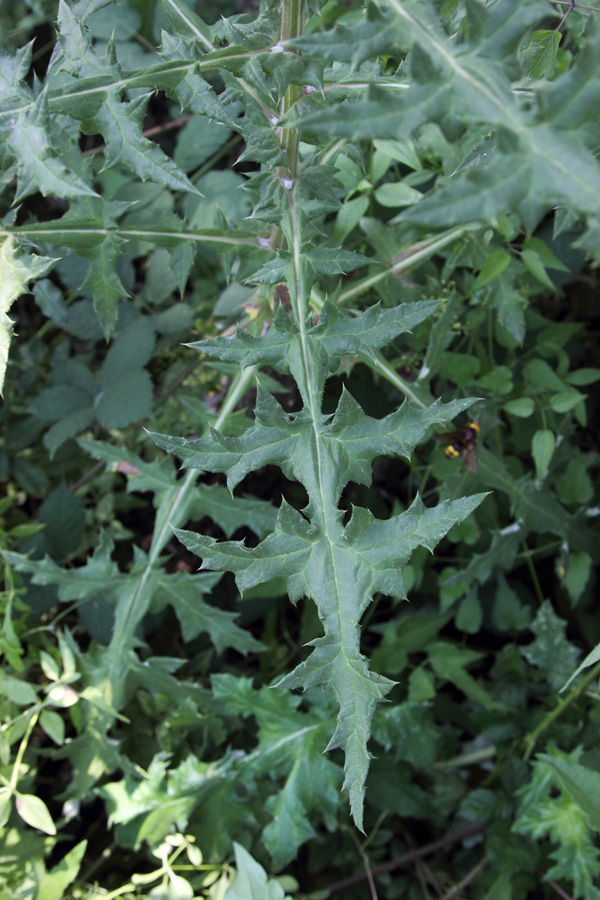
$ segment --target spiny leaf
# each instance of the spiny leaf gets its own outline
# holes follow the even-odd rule
[[[237,614],[222,610],[203,600],[203,595],[208,593],[221,576],[213,574],[203,574],[192,577],[186,573],[180,572],[165,577],[159,581],[157,589],[157,599],[171,604],[180,623],[184,640],[191,641],[202,632],[207,632],[218,653],[222,653],[229,646],[244,654],[251,652],[259,652],[266,649],[264,645],[234,623]]]
[[[39,190],[43,195],[64,198],[71,198],[85,196],[96,196],[96,191],[78,175],[68,169],[57,150],[56,134],[54,134],[54,146],[50,137],[53,133],[48,111],[46,93],[42,92],[30,107],[18,113],[7,138],[7,145],[12,151],[17,162],[18,186],[15,200],[19,201]]]
[[[278,577],[286,580],[290,599],[295,602],[302,596],[310,597],[317,605],[325,634],[311,643],[314,649],[307,659],[281,681],[280,686],[308,688],[317,685],[334,690],[340,709],[338,725],[328,747],[343,747],[346,755],[346,774],[345,787],[349,790],[353,815],[358,825],[362,826],[362,801],[369,757],[366,745],[374,708],[393,685],[388,679],[369,672],[367,662],[360,652],[358,622],[377,590],[401,598],[406,595],[399,567],[406,564],[413,549],[420,545],[433,548],[454,523],[463,519],[482,501],[484,495],[476,495],[427,510],[418,498],[407,512],[388,520],[376,520],[365,509],[355,509],[351,520],[344,529],[339,525],[334,543],[297,511],[283,502],[274,532],[251,551],[243,543],[223,542],[177,529],[176,534],[191,551],[202,557],[202,568],[234,571],[240,592]]]
[[[165,185],[173,190],[200,194],[172,159],[166,156],[157,145],[142,136],[142,125],[150,95],[142,96],[127,103],[121,102],[116,91],[109,91],[97,115],[83,123],[84,130],[91,134],[101,132],[106,142],[104,153],[107,169],[121,164],[135,173],[144,181],[149,180]]]
[[[343,355],[354,354],[375,358],[375,352],[434,313],[438,305],[438,301],[421,301],[384,310],[377,303],[358,318],[351,317],[329,302],[325,302],[319,322],[307,329],[306,339],[314,344],[319,343],[327,355],[329,371],[335,372]],[[291,348],[297,352],[301,339],[297,328],[291,321],[283,307],[279,307],[271,329],[264,337],[256,338],[239,329],[234,336],[227,338],[217,338],[191,343],[189,346],[215,358],[235,362],[245,367],[257,364],[270,365],[284,372],[289,371]]]
[[[7,364],[12,322],[8,316],[8,311],[11,305],[25,290],[29,281],[39,278],[51,268],[55,261],[51,258],[22,254],[18,250],[14,237],[6,236],[0,245],[0,395],[2,391]]]

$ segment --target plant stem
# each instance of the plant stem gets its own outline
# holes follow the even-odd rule
[[[480,874],[488,863],[487,857],[483,857],[481,861],[456,885],[456,887],[443,896],[442,900],[455,900],[464,888]]]
[[[15,793],[19,776],[19,771],[25,751],[28,745],[31,734],[38,720],[43,708],[41,704],[32,714],[22,739],[16,756],[11,775],[10,784],[11,793]]]
[[[525,739],[526,748],[523,757],[524,762],[529,759],[538,739],[545,730],[583,693],[591,682],[600,675],[600,661],[592,669],[580,685],[573,689],[571,693],[560,701],[555,708],[544,719]]]
[[[532,559],[525,540],[523,540],[522,544],[524,555],[530,574],[538,602],[541,606],[544,601],[543,591]]]

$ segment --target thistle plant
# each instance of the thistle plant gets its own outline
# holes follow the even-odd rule
[[[7,551],[5,559],[37,584],[57,586],[60,601],[82,601],[102,589],[115,604],[114,632],[91,661],[82,654],[86,727],[74,740],[82,772],[76,788],[88,791],[97,779],[126,766],[116,747],[106,752],[106,740],[126,705],[131,687],[143,682],[139,629],[149,611],[170,605],[195,634],[205,630],[218,650],[259,651],[263,646],[205,598],[224,572],[232,572],[241,595],[280,579],[292,603],[315,604],[322,629],[297,665],[272,684],[273,692],[321,688],[335,698],[336,720],[320,750],[344,750],[344,783],[354,821],[361,830],[374,712],[395,682],[373,670],[361,648],[361,621],[377,595],[406,600],[403,571],[419,547],[432,551],[451,529],[466,521],[487,494],[469,492],[464,478],[456,495],[425,503],[418,491],[385,519],[359,504],[347,511],[341,497],[348,486],[370,486],[376,456],[411,461],[418,445],[474,405],[478,394],[438,397],[436,378],[453,334],[449,290],[418,298],[405,273],[443,253],[445,270],[477,269],[467,286],[488,316],[490,357],[495,327],[508,354],[521,344],[526,330],[523,278],[549,284],[547,270],[562,264],[532,231],[553,210],[556,231],[575,229],[578,249],[598,257],[600,174],[593,152],[598,136],[593,110],[600,67],[598,31],[590,26],[570,68],[542,26],[555,11],[547,0],[491,3],[378,0],[328,27],[327,8],[316,0],[264,0],[256,14],[234,16],[209,26],[181,0],[161,0],[162,41],[148,63],[132,67],[115,38],[92,42],[89,25],[102,10],[117,10],[115,0],[59,0],[56,41],[43,81],[31,77],[32,46],[1,57],[0,120],[5,186],[15,184],[13,202],[0,229],[4,344],[0,346],[0,368],[5,362],[9,335],[8,308],[25,287],[74,254],[88,261],[80,289],[89,291],[104,337],[116,335],[97,382],[88,383],[73,361],[56,363],[56,382],[36,400],[35,413],[51,426],[43,441],[52,455],[73,435],[88,454],[110,465],[128,464],[141,487],[155,491],[156,521],[150,547],[136,547],[130,571],[121,572],[111,557],[114,545],[105,534],[86,564],[75,569]],[[92,422],[113,431],[150,415],[151,385],[145,367],[154,349],[155,334],[147,324],[122,324],[123,260],[138,260],[149,250],[163,253],[182,297],[194,277],[201,253],[210,247],[231,282],[253,286],[264,307],[254,327],[187,342],[187,346],[232,379],[219,414],[200,437],[149,431],[149,438],[189,470],[178,480],[172,461],[147,461],[128,449],[89,437]],[[161,92],[182,116],[198,117],[217,151],[234,135],[248,214],[228,217],[219,209],[206,228],[196,224],[203,183],[142,132],[144,116],[153,92]],[[483,451],[480,460],[489,487],[508,493],[515,510],[514,531],[497,534],[484,562],[493,569],[497,542],[514,560],[513,534],[527,534],[535,515],[547,517],[538,530],[574,536],[577,524],[530,498],[515,476]],[[380,418],[367,414],[345,384],[333,408],[325,403],[326,386],[362,361],[404,395],[396,409]],[[306,492],[307,503],[262,504],[237,495],[244,478],[271,465]],[[416,331],[425,337],[424,365],[415,381],[405,380],[385,355]],[[201,562],[199,574],[165,571],[161,563],[172,532]],[[21,220],[18,205],[38,191],[68,207],[46,221]],[[182,527],[208,514],[230,537],[241,524],[253,530],[258,542],[223,540]],[[552,411],[583,416],[577,379],[553,387]],[[257,392],[252,422],[243,428],[227,428],[236,403],[252,388]],[[138,206],[123,171],[139,191],[145,181],[162,188],[170,201]],[[540,427],[534,453],[538,483],[544,477],[554,450]],[[178,685],[165,666],[160,684],[174,698]],[[359,225],[369,237],[359,253],[349,237]],[[228,490],[204,484],[206,473],[224,474]],[[511,374],[490,362],[494,388]],[[232,692],[226,676],[214,680],[215,695]],[[275,395],[284,381],[292,399],[285,409]],[[464,677],[469,696],[496,707]],[[385,224],[367,214],[375,202],[386,211]],[[377,184],[395,165],[398,180]],[[92,136],[94,147],[82,153],[82,136]],[[356,160],[372,159],[368,178]]]

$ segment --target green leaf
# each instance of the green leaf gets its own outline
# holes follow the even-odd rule
[[[600,661],[600,642],[585,658],[572,674],[561,688],[562,693],[573,681],[579,674],[587,668],[594,665]]]
[[[323,754],[327,726],[315,708],[307,712],[299,710],[299,697],[283,691],[274,691],[264,687],[258,691],[253,688],[249,679],[235,678],[229,675],[216,675],[211,678],[215,698],[231,714],[245,717],[250,715],[254,716],[258,725],[258,743],[254,750],[250,772],[266,773],[271,777],[276,773],[285,779],[283,787],[269,802],[270,823],[263,829],[263,839],[278,868],[295,858],[299,847],[316,834],[310,820],[317,816],[326,819],[335,814],[339,805],[340,768]]]
[[[335,133],[352,139],[395,138],[398,133],[410,134],[427,122],[437,120],[445,124],[449,109],[464,122],[497,130],[498,144],[488,163],[453,174],[453,178],[405,214],[406,221],[437,226],[479,219],[494,221],[499,212],[517,208],[525,220],[536,224],[544,210],[563,203],[593,216],[592,196],[600,192],[600,173],[590,153],[594,142],[577,127],[589,115],[573,92],[574,83],[591,98],[599,67],[596,33],[573,70],[540,89],[541,101],[538,114],[532,116],[520,106],[508,79],[498,79],[497,59],[513,55],[523,34],[539,22],[539,11],[533,2],[509,7],[496,4],[478,18],[472,5],[467,21],[474,26],[468,44],[458,43],[441,30],[429,3],[391,0],[388,13],[368,24],[391,56],[409,52],[412,79],[407,91],[386,91],[383,86],[371,90],[368,98],[315,109],[310,103],[289,116],[289,120],[312,132]],[[349,51],[340,48],[359,45],[367,23],[357,20],[352,36],[336,31],[306,35],[293,44],[315,54],[331,54],[332,59],[347,58]],[[568,159],[582,160],[575,173]]]
[[[488,257],[482,269],[477,278],[473,287],[474,291],[478,290],[502,273],[509,265],[511,261],[511,256],[501,250],[495,250]]]
[[[65,725],[64,720],[59,713],[45,709],[40,716],[40,726],[49,737],[59,746],[64,743],[65,733]]]
[[[397,568],[408,560],[411,551],[418,544],[433,548],[453,523],[466,517],[484,498],[476,496],[426,510],[418,499],[405,514],[386,520],[375,520],[367,510],[356,508],[347,526],[339,531],[334,546],[298,513],[283,503],[275,531],[252,551],[240,543],[224,542],[180,530],[175,532],[189,549],[203,558],[202,568],[234,570],[240,592],[277,577],[286,579],[290,598],[294,601],[305,595],[315,600],[325,626],[325,635],[313,642],[313,653],[291,673],[280,681],[280,686],[308,688],[317,685],[334,690],[340,711],[337,728],[327,748],[343,747],[346,755],[346,787],[349,791],[353,814],[360,823],[362,799],[369,758],[365,741],[376,702],[382,699],[392,685],[387,679],[369,672],[364,657],[360,655],[355,628],[375,589],[399,597],[404,595],[403,583]],[[345,624],[341,629],[338,623],[341,613]]]
[[[222,147],[232,133],[231,131],[205,117],[195,116],[178,131],[173,159],[180,169],[187,173],[199,167]]]
[[[539,30],[532,33],[528,41],[520,51],[520,60],[526,75],[535,80],[545,78],[552,79],[556,69],[556,57],[562,34],[557,30]]]
[[[60,157],[57,149],[60,137],[65,138],[56,127],[52,128],[49,114],[47,93],[43,91],[32,104],[18,112],[7,137],[7,145],[12,151],[17,162],[18,182],[16,201],[22,200],[39,190],[43,195],[61,198],[94,197],[97,193],[75,172],[70,170]]]
[[[527,249],[521,251],[521,258],[527,269],[533,274],[535,278],[552,291],[556,290],[555,286],[549,277],[543,264],[541,257],[535,250]]]
[[[550,462],[554,453],[555,445],[555,437],[552,431],[545,429],[536,431],[532,439],[531,449],[536,469],[536,478],[541,482],[547,473]]]
[[[522,631],[529,623],[531,616],[528,608],[521,603],[518,596],[510,587],[505,577],[501,576],[498,581],[498,585],[495,596],[492,618],[495,627],[503,631]]]
[[[536,358],[527,362],[523,368],[523,374],[526,379],[536,386],[555,391],[564,391],[565,385],[549,365],[542,359]]]
[[[332,236],[332,242],[336,244],[340,243],[346,239],[346,238],[359,222],[362,216],[364,216],[369,206],[369,198],[363,195],[346,201],[338,212]]]
[[[502,704],[494,701],[487,691],[466,671],[466,667],[481,659],[482,654],[465,648],[461,648],[446,641],[440,641],[431,643],[427,649],[429,661],[437,676],[451,682],[471,700],[490,710],[502,708]]]
[[[584,386],[595,382],[600,379],[600,369],[596,368],[581,368],[569,373],[565,378],[568,383],[577,386]]]
[[[571,602],[572,606],[575,606],[580,598],[589,580],[592,568],[592,558],[588,553],[582,552],[569,554],[564,579],[565,583]]]
[[[37,695],[33,687],[25,681],[22,681],[16,678],[5,676],[0,679],[0,693],[4,694],[12,703],[21,706],[33,706],[37,701]]]
[[[480,368],[480,362],[476,357],[466,354],[446,351],[443,356],[444,366],[448,378],[460,387],[466,387],[472,383]]]
[[[33,795],[19,793],[16,796],[16,809],[20,817],[29,825],[40,830],[49,835],[53,835],[57,834],[56,827],[44,802],[39,798]]]
[[[584,813],[590,826],[596,831],[600,831],[600,773],[571,761],[560,757],[546,754],[539,754],[538,757],[549,765],[557,772],[562,788],[568,792]]]
[[[224,900],[287,900],[281,887],[275,880],[269,880],[265,871],[240,844],[234,842],[234,846],[236,865],[236,873],[234,881],[228,888],[224,896]]]
[[[157,599],[171,604],[181,625],[182,636],[186,642],[195,639],[201,632],[207,632],[218,653],[222,653],[229,646],[244,654],[251,652],[259,652],[265,649],[264,645],[234,623],[236,615],[213,606],[203,600],[203,595],[211,590],[220,577],[218,574],[203,574],[192,577],[181,571],[158,581]]]
[[[499,394],[506,394],[511,392],[513,387],[512,372],[510,368],[506,366],[495,366],[492,370],[475,382],[477,388],[487,390]]]
[[[103,364],[101,385],[105,387],[118,380],[129,377],[129,372],[145,365],[151,358],[155,343],[155,337],[152,321],[147,318],[139,318],[130,324],[115,337],[107,353]]]
[[[374,359],[376,350],[393,340],[395,336],[409,330],[431,315],[439,305],[436,301],[424,301],[405,305],[392,309],[382,309],[378,303],[369,309],[359,318],[351,318],[330,303],[325,302],[319,322],[308,330],[309,338],[321,353],[321,348],[327,355],[329,371],[334,372],[345,354],[355,354]],[[236,362],[245,367],[256,364],[271,365],[283,372],[289,371],[289,359],[302,348],[298,330],[290,320],[286,312],[280,306],[271,329],[263,338],[255,338],[239,329],[233,338],[216,338],[189,344],[192,348],[224,361]]]
[[[8,318],[8,312],[12,304],[25,291],[29,281],[39,278],[51,268],[55,260],[48,258],[22,254],[18,252],[14,237],[6,236],[0,245],[0,396],[3,387],[8,357],[8,352],[13,322]]]
[[[456,628],[468,634],[474,634],[478,633],[481,627],[483,619],[483,612],[476,589],[470,591],[460,604],[455,619]]]
[[[533,250],[540,259],[545,267],[568,273],[570,270],[562,261],[558,259],[545,242],[536,237],[528,237],[523,243],[522,250]]]
[[[46,525],[43,533],[45,547],[52,557],[59,560],[63,560],[75,554],[81,543],[85,525],[85,512],[80,501],[63,481],[56,489],[49,494],[40,508],[39,515],[40,521]]]
[[[412,143],[399,140],[374,140],[373,144],[376,150],[405,165],[414,170],[422,170],[422,165],[420,159]]]
[[[395,183],[386,183],[377,188],[374,193],[375,198],[383,207],[399,208],[413,205],[423,199],[423,194],[419,191],[412,188],[404,182],[397,182]]]
[[[86,407],[76,410],[60,419],[57,423],[53,425],[45,435],[43,441],[52,458],[58,448],[70,438],[75,436],[85,429],[93,422],[94,418],[93,408],[87,405]]]
[[[575,391],[564,391],[556,394],[550,397],[550,404],[553,410],[558,413],[564,413],[573,409],[584,399],[584,395]]]
[[[409,677],[409,681],[408,698],[409,702],[419,703],[434,699],[436,695],[434,679],[432,675],[425,669],[420,668],[414,670]]]
[[[149,374],[144,370],[131,370],[126,373],[126,378],[114,380],[110,371],[110,383],[99,393],[96,403],[96,416],[99,423],[106,428],[122,428],[132,423],[152,416],[153,387]]]
[[[529,664],[540,668],[552,685],[557,688],[563,684],[568,672],[576,662],[581,652],[565,638],[566,623],[556,615],[549,601],[544,601],[530,627],[536,637],[533,642],[519,648],[520,652]]]
[[[528,397],[522,397],[503,404],[502,409],[509,414],[518,418],[527,418],[531,416],[535,409],[535,404],[532,398]]]
[[[133,172],[144,181],[149,180],[169,187],[173,190],[198,194],[197,190],[172,159],[166,156],[157,145],[142,136],[142,125],[150,95],[143,95],[130,102],[121,102],[116,91],[111,90],[106,93],[102,105],[96,115],[84,121],[83,128],[88,134],[101,133],[106,141],[104,153],[107,168],[121,165]]]
[[[583,506],[592,500],[594,493],[594,487],[580,454],[576,454],[571,457],[557,483],[557,492],[561,501],[568,505]]]

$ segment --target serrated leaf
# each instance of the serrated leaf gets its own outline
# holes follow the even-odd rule
[[[544,100],[537,117],[529,117],[519,106],[508,79],[500,76],[496,61],[515,51],[523,34],[538,22],[539,12],[534,4],[493,5],[477,22],[477,6],[471,5],[466,23],[477,23],[468,42],[457,42],[442,31],[430,3],[390,0],[388,14],[372,24],[375,32],[393,57],[401,50],[410,53],[412,81],[408,90],[391,92],[373,88],[368,98],[312,110],[310,103],[293,110],[287,121],[311,131],[333,133],[353,138],[392,138],[415,131],[420,125],[435,120],[445,123],[449,109],[464,122],[482,123],[497,130],[499,143],[488,164],[454,173],[453,178],[405,214],[407,220],[428,225],[452,224],[476,219],[494,221],[496,216],[511,207],[520,211],[525,221],[536,223],[545,209],[563,202],[593,216],[591,195],[600,192],[600,172],[590,153],[592,145],[572,121],[583,122],[585,102],[574,96],[574,84],[591,95],[599,68],[596,32],[577,61],[575,72],[569,71],[540,93]],[[295,45],[317,53],[342,53],[340,35],[333,31],[301,37]],[[366,22],[357,20],[352,37],[345,38],[356,46]],[[568,158],[582,160],[582,168],[569,172]]]
[[[521,653],[528,663],[541,669],[552,685],[558,688],[563,683],[568,672],[575,664],[581,652],[569,642],[565,635],[566,623],[556,615],[549,601],[544,601],[535,618],[529,627],[536,637],[533,642],[519,648]]]
[[[22,254],[17,251],[15,238],[11,236],[6,236],[0,245],[0,396],[2,392],[8,357],[8,352],[13,322],[8,318],[8,312],[12,304],[25,290],[29,282],[42,276],[51,268],[55,260],[48,258]]]
[[[31,106],[19,112],[7,138],[7,144],[11,149],[17,162],[18,182],[16,201],[21,200],[38,190],[46,196],[73,198],[85,196],[97,196],[93,188],[74,172],[69,170],[50,141],[51,128],[47,104],[47,95],[43,91]]]
[[[158,146],[142,136],[142,125],[150,95],[143,95],[129,102],[122,102],[115,91],[109,91],[105,97],[101,107],[94,117],[84,122],[84,130],[88,133],[101,133],[106,141],[104,152],[106,168],[121,165],[132,171],[144,181],[149,180],[169,187],[173,190],[198,194],[197,190],[172,159],[166,156]]]
[[[422,301],[389,309],[382,309],[378,303],[358,318],[348,316],[333,305],[325,302],[319,322],[308,329],[308,338],[319,353],[320,348],[326,352],[330,372],[335,370],[344,354],[354,354],[374,358],[376,350],[390,342],[398,335],[409,330],[431,315],[438,307],[438,301]],[[231,338],[216,338],[189,344],[193,348],[219,359],[236,362],[245,367],[256,364],[271,365],[283,372],[289,371],[290,359],[302,344],[298,330],[290,320],[286,312],[280,306],[269,334],[258,339],[240,330]]]
[[[352,811],[358,823],[362,821],[362,797],[369,759],[365,741],[376,703],[385,696],[392,684],[389,680],[369,672],[366,660],[359,652],[357,624],[376,590],[398,597],[404,597],[404,586],[399,570],[416,546],[424,545],[432,549],[454,523],[466,517],[484,498],[479,495],[426,510],[418,499],[406,513],[387,520],[375,520],[367,510],[356,508],[346,528],[338,527],[334,546],[300,514],[284,503],[281,508],[275,531],[252,551],[240,543],[224,542],[180,530],[175,532],[189,549],[201,556],[203,569],[227,569],[234,572],[240,592],[277,577],[285,579],[292,601],[306,595],[316,601],[326,634],[312,642],[313,650],[310,656],[280,682],[280,686],[308,688],[317,685],[334,690],[340,709],[337,727],[327,748],[343,747],[346,755],[345,786],[349,792]]]
[[[219,575],[197,575],[193,578],[185,573],[176,573],[160,580],[157,589],[157,598],[171,604],[180,623],[184,640],[191,641],[202,632],[207,632],[218,653],[222,653],[227,647],[231,647],[241,653],[259,652],[265,649],[264,645],[234,623],[236,614],[219,609],[203,600],[203,595],[209,592],[219,579]]]
[[[539,754],[539,758],[548,764],[557,772],[561,785],[573,798],[576,803],[584,812],[590,826],[596,831],[600,831],[600,773],[567,759],[547,754]]]
[[[43,440],[44,446],[48,449],[51,459],[59,447],[70,438],[75,436],[80,433],[94,421],[94,413],[92,405],[88,405],[72,412],[64,416],[49,429],[44,436]]]
[[[341,249],[336,250],[327,248],[316,248],[308,251],[305,256],[306,260],[310,263],[316,274],[328,275],[343,274],[371,263],[374,261],[358,253]]]

